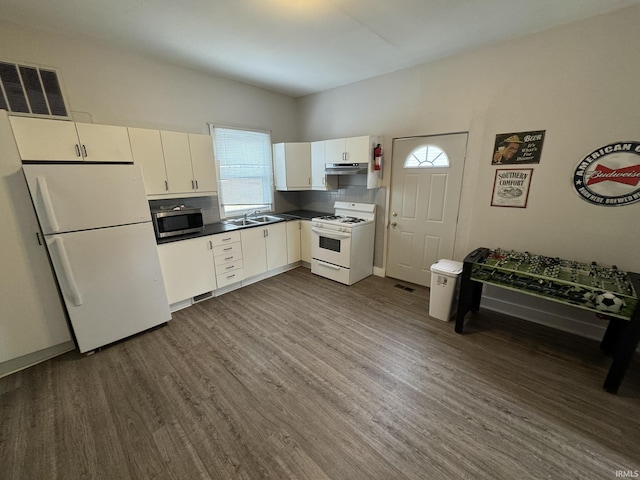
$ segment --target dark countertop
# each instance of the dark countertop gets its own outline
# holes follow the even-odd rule
[[[225,223],[223,221],[205,225],[204,231],[156,240],[158,245],[168,243],[206,236],[249,228],[259,227],[260,225],[241,227]],[[282,221],[297,219],[310,220],[315,217],[326,215],[328,213],[321,212],[317,212],[306,210],[297,210],[283,213],[269,213],[268,215],[282,218]]]
[[[308,210],[295,210],[297,211],[292,211],[279,214],[277,215],[289,217],[296,219],[310,220],[313,218],[327,215],[331,215],[332,213],[312,211]]]

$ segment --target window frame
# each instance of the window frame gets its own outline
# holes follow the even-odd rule
[[[262,129],[223,125],[217,125],[209,123],[210,133],[212,138],[216,168],[218,172],[218,206],[221,219],[239,217],[256,211],[265,212],[273,212],[275,200],[274,189],[273,162],[273,155],[271,135],[271,131]],[[226,204],[224,198],[224,190],[222,185],[224,168],[221,164],[220,157],[216,148],[216,129],[240,132],[245,132],[266,135],[268,158],[264,158],[263,168],[267,168],[265,174],[260,177],[246,177],[249,178],[262,178],[262,181],[268,183],[268,190],[263,183],[262,194],[268,191],[270,203],[256,204],[247,205],[246,208],[235,208],[229,209],[229,205],[237,207],[242,204]]]
[[[403,163],[403,168],[408,169],[425,169],[446,168],[450,168],[451,164],[446,151],[441,148],[437,145],[432,143],[426,143],[416,148],[415,148],[408,154]],[[429,151],[432,147],[438,154],[431,163],[428,161],[429,155]],[[425,157],[422,162],[415,153],[425,149]],[[439,165],[435,164],[443,154],[447,165]],[[411,156],[417,164],[415,165],[408,165]]]

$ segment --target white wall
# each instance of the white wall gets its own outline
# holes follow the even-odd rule
[[[615,264],[624,270],[640,271],[640,255],[637,248],[640,231],[640,203],[621,207],[601,207],[588,204],[575,193],[572,186],[572,173],[579,160],[598,147],[619,140],[640,140],[640,96],[637,89],[640,84],[640,7],[632,7],[613,13],[494,46],[299,99],[302,122],[301,139],[310,141],[347,135],[372,134],[384,136],[388,162],[393,137],[464,131],[470,132],[463,184],[463,191],[454,257],[459,260],[477,246],[498,247],[603,264]],[[530,130],[546,130],[541,162],[534,169],[527,209],[491,207],[490,201],[495,169],[490,163],[496,134]],[[389,182],[389,168],[385,168],[385,184]]]
[[[9,23],[0,22],[0,59],[13,61],[46,65],[59,69],[70,106],[75,120],[99,123],[172,130],[208,134],[207,122],[272,130],[273,141],[290,141],[298,136],[295,101],[290,97],[238,82],[167,64],[148,57],[144,57],[60,35],[55,35],[22,29]]]

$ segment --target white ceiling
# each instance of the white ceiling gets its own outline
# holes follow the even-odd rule
[[[640,4],[639,0],[0,0],[0,19],[41,30],[59,32],[79,39],[86,38],[145,54],[187,67],[241,81],[296,97],[325,90],[509,39],[629,6]]]

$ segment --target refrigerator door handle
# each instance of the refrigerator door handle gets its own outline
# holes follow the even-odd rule
[[[54,236],[51,245],[60,260],[62,271],[62,276],[67,284],[70,296],[75,306],[81,306],[83,303],[83,299],[81,293],[78,288],[71,266],[64,244],[63,239],[58,236]]]
[[[44,207],[44,211],[46,219],[53,233],[58,232],[59,230],[59,226],[49,192],[46,180],[46,178],[42,176],[37,176],[37,185],[42,197]]]

